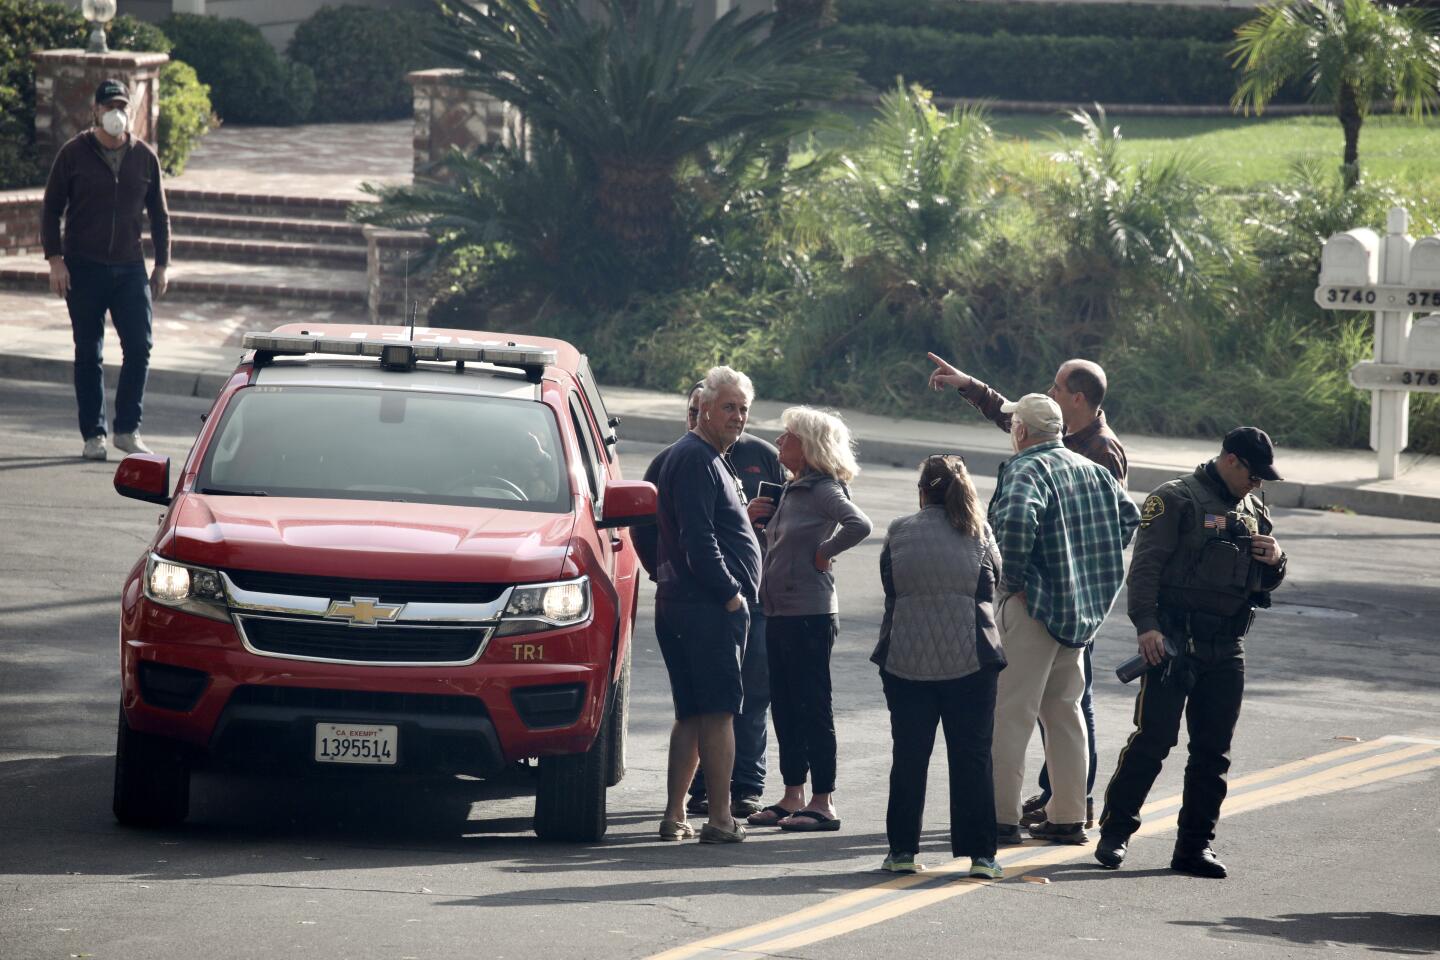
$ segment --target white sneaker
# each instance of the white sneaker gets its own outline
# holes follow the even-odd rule
[[[118,449],[128,453],[135,453],[154,454],[152,450],[145,444],[137,431],[136,433],[117,433],[114,438],[115,445]]]
[[[85,440],[82,457],[88,460],[104,461],[108,459],[106,438],[103,434],[91,437]]]

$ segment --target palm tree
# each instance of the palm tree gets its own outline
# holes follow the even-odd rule
[[[943,293],[963,259],[978,248],[984,226],[999,201],[993,182],[993,132],[982,107],[956,107],[947,114],[935,107],[927,90],[900,84],[881,98],[876,118],[867,128],[865,142],[856,155],[841,158],[843,176],[835,190],[845,225],[832,225],[831,239],[845,246],[854,243],[887,265],[893,274],[929,293]]]
[[[814,46],[814,27],[801,25],[770,33],[772,14],[743,18],[733,9],[697,35],[692,7],[677,0],[608,0],[608,15],[587,20],[575,0],[467,0],[448,9],[449,29],[436,37],[435,50],[464,69],[463,83],[516,106],[529,124],[557,135],[573,153],[594,186],[596,228],[635,264],[667,270],[684,246],[675,235],[677,172],[680,163],[733,136],[765,140],[787,138],[814,128],[824,115],[816,103],[845,91],[852,80],[848,55]]]
[[[1209,210],[1213,192],[1205,163],[1183,152],[1129,163],[1121,157],[1119,127],[1108,128],[1106,114],[1097,104],[1095,117],[1081,110],[1070,115],[1081,131],[1080,142],[1055,155],[1059,176],[1042,186],[1040,201],[1066,248],[1055,288],[1065,292],[1077,323],[1066,339],[1080,349],[1099,349],[1113,333],[1129,296],[1200,309],[1224,295],[1217,287],[1214,266],[1234,259],[1238,252],[1219,230]]]
[[[1237,29],[1237,41],[1230,56],[1243,73],[1231,106],[1260,114],[1282,85],[1298,79],[1307,87],[1312,101],[1333,106],[1344,132],[1344,175],[1347,188],[1359,181],[1358,143],[1361,127],[1375,100],[1391,97],[1394,107],[1418,118],[1434,107],[1440,94],[1440,40],[1435,35],[1437,20],[1430,11],[1412,8],[1400,9],[1379,5],[1369,0],[1284,0],[1262,7],[1258,16]]]

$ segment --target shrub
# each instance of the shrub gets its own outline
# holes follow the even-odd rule
[[[292,61],[309,66],[316,79],[316,117],[323,120],[354,121],[393,119],[409,116],[412,109],[412,92],[404,77],[408,72],[431,65],[432,55],[424,48],[424,40],[436,18],[431,14],[402,9],[380,9],[352,6],[326,7],[299,25],[286,51]]]
[[[33,52],[48,49],[83,47],[88,39],[89,27],[80,13],[61,4],[28,0],[0,0],[0,190],[31,186],[43,181],[46,173],[35,150],[34,135],[35,102]],[[126,15],[115,18],[107,27],[107,41],[113,49],[168,53],[172,45],[159,29]]]
[[[1249,9],[1200,8],[1138,3],[1027,3],[961,2],[954,0],[840,0],[839,13],[841,24],[928,27],[949,32],[982,35],[999,34],[1069,36],[1098,36],[1121,38],[1191,39],[1227,43],[1233,42],[1236,29],[1254,13]]]
[[[212,113],[208,86],[200,83],[194,69],[182,61],[172,60],[162,68],[159,78],[159,118],[157,134],[157,145],[162,168],[169,175],[180,175],[193,148],[216,123]]]
[[[933,28],[868,24],[838,27],[835,41],[861,51],[866,59],[860,74],[870,85],[887,90],[898,75],[947,96],[1086,103],[1095,101],[1122,103],[1228,104],[1236,86],[1236,76],[1225,56],[1230,44],[1199,40],[1111,37],[952,33]],[[1289,90],[1276,101],[1291,102],[1297,99]]]
[[[257,27],[242,20],[176,13],[161,22],[161,28],[174,42],[173,56],[195,67],[198,79],[209,86],[215,111],[224,121],[280,125],[298,123],[308,119],[314,102],[314,78],[308,67],[283,61]]]

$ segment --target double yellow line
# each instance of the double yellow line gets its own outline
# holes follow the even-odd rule
[[[995,882],[964,877],[965,863],[953,861],[925,874],[902,876],[838,896],[767,922],[713,936],[654,955],[649,960],[755,960],[849,933],[978,890]],[[1385,736],[1232,779],[1223,814],[1229,816],[1292,801],[1350,789],[1440,767],[1440,740]],[[1025,846],[1003,852],[999,858],[1012,882],[1028,870],[1091,857],[1091,846]],[[1181,797],[1177,795],[1148,803],[1141,811],[1145,821],[1136,836],[1151,836],[1175,828]]]

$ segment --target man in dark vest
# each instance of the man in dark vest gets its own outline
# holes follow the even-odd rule
[[[1128,580],[1128,613],[1137,630],[1140,651],[1151,668],[1142,676],[1135,712],[1136,727],[1122,752],[1106,793],[1095,857],[1104,868],[1117,869],[1125,858],[1129,838],[1140,825],[1140,810],[1167,754],[1177,742],[1182,713],[1188,718],[1189,754],[1171,869],[1199,877],[1224,878],[1228,872],[1210,847],[1227,787],[1231,740],[1238,719],[1244,687],[1243,643],[1257,607],[1265,608],[1285,575],[1286,556],[1271,534],[1272,524],[1266,506],[1254,494],[1266,480],[1278,480],[1270,437],[1255,427],[1238,427],[1225,436],[1221,454],[1189,475],[1163,484],[1145,500]]]

